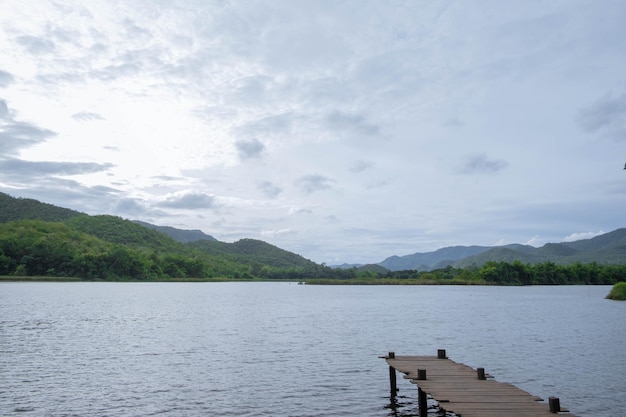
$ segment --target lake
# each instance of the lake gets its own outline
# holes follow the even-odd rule
[[[0,416],[18,416],[401,416],[416,415],[417,387],[399,377],[399,409],[390,409],[388,368],[381,356],[392,350],[398,355],[436,355],[437,349],[446,349],[450,358],[473,367],[482,367],[497,380],[510,382],[545,400],[550,396],[560,397],[561,405],[580,417],[617,417],[626,409],[626,302],[605,300],[610,286],[510,287],[461,286],[317,286],[288,283],[82,283],[0,282]]]

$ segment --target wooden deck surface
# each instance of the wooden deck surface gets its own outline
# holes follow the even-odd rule
[[[387,363],[397,371],[405,374],[404,378],[410,379],[423,391],[439,402],[441,408],[464,417],[512,417],[573,416],[565,411],[557,414],[550,412],[548,401],[542,402],[541,398],[532,395],[508,383],[498,382],[488,377],[485,381],[478,379],[477,371],[466,365],[447,359],[440,359],[436,356],[395,356],[395,358],[386,358]],[[418,369],[426,370],[426,380],[418,380]]]

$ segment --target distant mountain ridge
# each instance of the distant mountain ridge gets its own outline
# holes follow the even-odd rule
[[[121,277],[160,278],[166,277],[195,278],[219,277],[238,278],[300,279],[316,277],[329,268],[315,263],[301,256],[259,240],[242,239],[233,243],[221,242],[199,230],[182,230],[171,227],[162,227],[139,221],[133,221],[110,215],[90,215],[29,199],[15,198],[0,192],[0,275],[40,275],[79,276],[85,278]]]
[[[48,221],[66,221],[75,217],[86,215],[77,211],[56,206],[33,199],[25,198],[16,198],[4,193],[0,192],[0,223],[12,221],[28,219]],[[142,221],[136,220],[132,222],[167,235],[176,241],[183,243],[187,243],[202,240],[208,240],[217,241],[214,237],[204,233],[200,230],[187,230],[166,226],[158,226]]]
[[[4,223],[12,221],[28,219],[48,221],[64,221],[74,217],[82,215],[83,213],[73,210],[56,206],[50,204],[27,198],[16,198],[4,193],[0,192],[0,223]]]
[[[401,270],[427,270],[435,267],[442,262],[446,263],[482,253],[489,250],[491,247],[479,246],[454,246],[439,249],[433,252],[421,253],[416,253],[404,256],[392,256],[387,258],[378,264],[392,271]]]
[[[270,268],[301,268],[309,271],[320,270],[321,266],[300,256],[261,241],[246,239],[233,243],[223,243],[199,230],[183,230],[165,226],[157,226],[141,221],[132,221],[105,215],[89,216],[80,212],[25,198],[14,198],[0,191],[0,224],[19,220],[39,220],[49,222],[63,222],[76,229],[113,242],[151,247],[151,249],[180,251],[172,243],[178,242],[212,256],[220,256],[233,262]],[[479,267],[490,261],[511,263],[517,261],[527,265],[548,262],[563,265],[578,263],[597,263],[603,265],[615,265],[626,264],[626,227],[614,231],[588,239],[571,242],[549,243],[539,248],[518,244],[499,246],[455,246],[442,248],[435,251],[401,256],[391,256],[379,263],[367,265],[340,265],[337,269],[354,269],[368,271],[397,271],[406,270],[429,271],[452,266],[456,268]],[[135,225],[159,234],[148,234],[132,227],[129,223]],[[158,236],[168,237],[169,241]]]
[[[626,263],[626,228],[621,228],[614,231],[591,238],[570,242],[548,243],[541,247],[537,248],[528,245],[514,244],[493,247],[479,246],[458,246],[441,248],[434,252],[418,253],[402,256],[391,256],[377,264],[392,271],[407,270],[416,270],[425,271],[452,266],[458,268],[465,268],[473,266],[479,267],[490,261],[503,262],[510,262],[519,261],[525,264],[534,264],[548,262],[565,265],[575,263],[622,264]]]
[[[140,225],[157,231],[158,232],[163,233],[175,240],[182,243],[188,243],[203,240],[218,241],[214,237],[204,233],[200,230],[196,229],[190,230],[182,229],[178,229],[173,227],[167,226],[159,226],[144,222],[143,221],[135,220],[134,222]]]

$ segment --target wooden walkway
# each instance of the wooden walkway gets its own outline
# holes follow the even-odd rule
[[[508,383],[497,382],[484,372],[484,368],[473,369],[466,365],[455,362],[447,358],[444,350],[439,350],[437,356],[396,356],[392,351],[385,358],[390,367],[391,396],[395,397],[397,391],[395,378],[396,370],[404,374],[404,378],[409,379],[418,386],[418,403],[421,416],[426,416],[426,393],[437,401],[442,409],[462,417],[535,417],[560,415],[574,417],[561,407],[558,398],[550,397],[548,404],[540,399]]]

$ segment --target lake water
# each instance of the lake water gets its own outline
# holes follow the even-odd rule
[[[24,283],[0,282],[0,416],[408,416],[416,413],[417,388],[399,377],[400,409],[390,409],[388,366],[379,356],[395,350],[396,354],[436,355],[437,348],[446,349],[450,358],[474,367],[482,367],[499,381],[508,381],[542,398],[559,396],[562,406],[582,417],[617,417],[626,409],[626,302],[605,300],[609,286],[523,287],[399,286],[314,286],[291,283]]]

